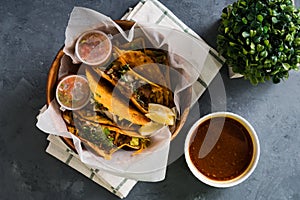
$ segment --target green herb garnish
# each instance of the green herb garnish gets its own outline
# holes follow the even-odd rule
[[[127,64],[122,66],[121,66],[118,71],[119,78],[121,78],[129,69],[129,64]]]
[[[103,130],[103,131],[107,137],[110,133],[110,131],[106,126]]]
[[[133,137],[130,142],[130,145],[133,146],[139,146],[139,138]]]

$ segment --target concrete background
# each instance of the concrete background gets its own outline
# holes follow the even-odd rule
[[[50,1],[38,0],[27,1],[23,0],[1,0],[0,11],[0,115],[0,199],[73,199],[118,199],[118,198],[69,167],[45,153],[47,135],[35,128],[36,118],[40,108],[45,104],[45,87],[48,70],[55,55],[64,42],[64,33],[70,13],[74,6],[88,7],[110,16],[114,19],[118,19],[127,11],[128,7],[133,7],[139,1],[135,0],[102,0],[94,1],[80,0],[74,1],[68,0],[62,1],[54,0]],[[245,182],[235,187],[227,189],[216,189],[201,183],[191,174],[182,156],[168,167],[166,179],[158,183],[138,183],[127,197],[128,200],[151,199],[182,199],[191,200],[214,199],[218,200],[263,199],[300,199],[300,105],[300,72],[291,72],[288,80],[276,85],[269,83],[253,86],[249,82],[242,79],[234,80],[229,80],[225,66],[220,71],[225,87],[227,99],[219,99],[220,102],[227,102],[227,110],[242,115],[254,126],[260,139],[261,147],[261,156],[257,168],[251,177]],[[212,47],[216,47],[216,32],[222,9],[234,1],[230,0],[221,1],[189,0],[160,0],[176,15],[202,37]],[[208,91],[199,100],[197,118],[211,112],[212,108]],[[218,81],[214,80],[209,88],[217,87]],[[300,1],[296,0],[296,5],[300,6]]]

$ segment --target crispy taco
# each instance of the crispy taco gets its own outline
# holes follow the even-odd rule
[[[171,88],[170,73],[170,64],[168,52],[162,49],[146,49],[145,48],[144,53],[152,59],[155,63],[159,64],[161,72],[163,73],[164,79],[166,83],[166,85],[164,86]]]
[[[161,71],[161,67],[149,56],[144,52],[141,50],[120,50],[119,48],[115,47],[113,49],[115,53],[116,57],[116,61],[120,63],[121,65],[119,66],[129,65],[131,69],[140,75],[153,83],[155,83],[161,85],[166,86],[166,83],[165,78],[162,72]],[[147,50],[150,51],[152,50]]]
[[[150,145],[150,139],[132,131],[124,130],[114,126],[102,124],[94,121],[90,121],[84,118],[77,112],[73,112],[72,116],[71,112],[65,111],[63,117],[67,124],[68,131],[77,136],[85,146],[89,150],[106,159],[111,159],[111,155],[115,152],[120,149],[133,150],[137,150],[133,153],[135,154],[139,153]]]
[[[92,102],[83,109],[73,111],[73,115],[77,118],[79,119],[88,121],[90,123],[96,123],[101,124],[118,127],[124,130],[135,131],[137,131],[140,127],[140,126],[129,121],[125,119],[120,120],[117,116],[112,115],[104,106],[99,104],[96,102]]]
[[[106,80],[99,76],[91,69],[87,68],[86,71],[86,75],[93,98],[96,102],[106,108],[108,112],[115,116],[116,116],[120,119],[125,119],[134,124],[140,125],[144,125],[148,123],[150,120],[143,114],[135,108],[129,104],[129,102],[124,101],[122,97],[120,95],[113,91],[113,87]]]
[[[151,58],[141,51],[125,51],[117,50],[119,55],[106,70],[102,70],[98,68],[94,69],[99,75],[109,81],[113,86],[117,87],[120,92],[126,97],[130,99],[131,101],[141,112],[146,113],[148,112],[148,103],[155,103],[160,104],[170,108],[174,107],[173,93],[167,86],[166,80],[163,74],[158,66]]]

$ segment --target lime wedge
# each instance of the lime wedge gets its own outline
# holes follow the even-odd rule
[[[149,103],[148,106],[148,112],[151,113],[164,113],[168,116],[172,116],[175,117],[176,115],[173,111],[173,110],[163,105],[159,104]]]
[[[145,115],[150,119],[155,122],[160,123],[158,124],[169,125],[174,125],[176,117],[175,111],[174,113],[173,110],[165,106],[158,104],[154,104],[150,103],[148,109],[148,113],[146,114]]]
[[[152,134],[160,129],[165,125],[161,124],[154,122],[153,123],[152,121],[144,125],[139,129],[139,133],[144,136],[147,136]]]

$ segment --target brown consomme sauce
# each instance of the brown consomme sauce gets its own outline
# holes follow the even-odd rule
[[[253,155],[253,146],[251,138],[245,127],[236,120],[226,117],[217,117],[215,118],[206,120],[194,131],[194,138],[189,148],[190,157],[196,168],[203,174],[209,178],[214,180],[221,181],[231,180],[240,175],[246,170],[250,163]]]

